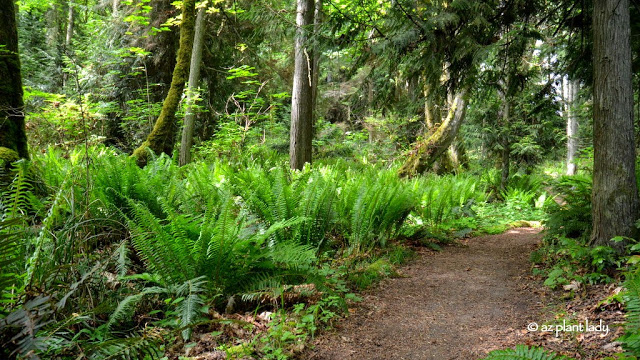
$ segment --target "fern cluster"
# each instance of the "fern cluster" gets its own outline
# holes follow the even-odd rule
[[[416,207],[416,196],[409,184],[398,178],[394,172],[388,171],[377,171],[375,172],[359,172],[357,176],[351,176],[342,184],[338,208],[338,213],[341,220],[341,229],[346,234],[350,246],[355,249],[364,250],[376,246],[385,246],[388,239],[394,237],[398,232],[408,216]]]
[[[302,275],[310,269],[315,257],[315,250],[307,245],[284,239],[276,239],[275,233],[300,223],[303,219],[293,218],[271,224],[266,227],[251,221],[248,215],[237,207],[232,196],[227,195],[220,204],[212,203],[204,214],[197,216],[180,214],[165,205],[166,219],[159,219],[143,204],[130,200],[129,206],[133,214],[128,223],[132,233],[131,241],[149,270],[159,275],[169,284],[178,284],[202,276],[208,280],[208,286],[212,292],[219,291],[223,294],[230,295],[256,288],[256,283],[267,283],[266,279],[271,279],[271,284],[292,281],[298,275]]]
[[[456,176],[449,175],[440,177],[431,175],[415,180],[413,186],[415,190],[419,195],[419,204],[416,211],[423,221],[433,226],[439,225],[446,221],[460,216],[471,215],[471,205],[486,200],[485,190],[474,177],[458,175]]]
[[[584,240],[590,234],[592,225],[591,210],[591,200],[592,180],[589,175],[575,175],[570,177],[562,177],[558,179],[554,186],[554,193],[557,194],[555,201],[549,202],[545,209],[548,215],[545,223],[548,233],[547,239],[551,239],[560,237],[579,238]]]
[[[489,353],[487,357],[486,357],[481,360],[573,360],[568,357],[556,354],[539,347],[531,347],[523,345],[517,345],[514,349],[496,350]]]
[[[623,287],[627,290],[626,291],[623,296],[626,309],[626,313],[625,334],[619,339],[623,344],[624,348],[632,355],[636,356],[640,356],[640,274],[636,268],[635,272],[629,273]]]

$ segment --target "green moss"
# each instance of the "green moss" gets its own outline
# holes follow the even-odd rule
[[[253,353],[253,349],[251,345],[247,344],[240,344],[226,349],[226,353],[229,359],[242,359],[251,356]]]
[[[143,144],[133,151],[135,152],[132,153],[132,157],[134,157],[138,166],[143,167],[147,164],[149,153],[150,150],[148,145],[148,141],[145,141]]]
[[[6,166],[11,163],[18,160],[20,158],[17,152],[11,149],[4,147],[0,147],[0,164]]]
[[[374,262],[369,264],[363,265],[357,270],[351,273],[348,277],[348,281],[360,289],[366,289],[376,284],[384,278],[392,276],[398,276],[392,264],[386,259],[379,259]]]
[[[405,264],[409,260],[415,257],[415,252],[409,248],[401,246],[394,246],[389,252],[386,256],[389,260],[390,264],[399,265]]]

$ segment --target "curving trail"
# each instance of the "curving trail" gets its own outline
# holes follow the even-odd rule
[[[540,239],[539,229],[516,228],[499,235],[486,236],[469,239],[468,246],[449,247],[438,253],[423,252],[417,260],[401,270],[404,277],[389,280],[366,296],[361,306],[333,332],[315,340],[315,348],[305,354],[304,359],[366,360],[377,359],[477,359],[482,357],[490,350],[502,347],[501,335],[526,332],[527,323],[537,320],[540,309],[538,296],[526,290],[522,278],[530,273],[529,255]]]

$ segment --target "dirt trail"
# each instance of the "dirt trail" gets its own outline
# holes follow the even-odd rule
[[[326,335],[315,342],[316,348],[305,355],[306,359],[440,359],[477,359],[483,357],[487,351],[501,347],[502,334],[525,331],[528,323],[536,320],[539,313],[539,300],[537,296],[523,289],[521,278],[530,272],[529,254],[540,240],[539,229],[517,228],[500,235],[486,236],[470,239],[467,246],[450,247],[441,252],[420,254],[420,258],[402,270],[403,277],[387,280],[371,294],[366,295],[362,305],[350,317],[340,324],[336,332]]]

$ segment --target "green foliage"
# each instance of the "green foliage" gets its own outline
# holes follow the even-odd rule
[[[30,357],[30,353],[46,350],[49,341],[54,340],[40,333],[48,323],[48,319],[53,313],[50,302],[50,298],[46,296],[39,296],[26,302],[14,310],[5,317],[0,319],[0,338],[3,344],[2,355],[7,357],[17,355],[26,357]],[[5,344],[12,344],[5,347]]]
[[[262,229],[252,225],[245,215],[234,206],[234,199],[228,195],[220,204],[212,204],[202,216],[181,215],[166,207],[167,217],[165,221],[157,218],[143,204],[129,201],[133,214],[128,223],[132,233],[132,243],[149,269],[161,276],[162,279],[170,284],[182,283],[196,277],[203,276],[209,280],[210,289],[226,295],[231,295],[244,290],[256,291],[263,290],[260,285],[275,285],[285,281],[294,279],[296,274],[302,275],[307,271],[315,258],[313,249],[305,245],[283,239],[268,240],[278,231],[302,221],[294,217]]]
[[[275,234],[277,240],[282,241],[287,239],[321,248],[334,226],[334,204],[337,196],[336,185],[331,173],[313,172],[308,171],[303,174],[296,174],[285,168],[278,167],[267,170],[263,168],[248,171],[237,174],[234,180],[234,191],[242,197],[249,209],[259,216],[265,224],[270,225],[295,217],[305,219],[289,229],[278,230]]]
[[[486,357],[481,360],[571,360],[570,358],[556,354],[538,347],[531,347],[523,345],[517,345],[515,349],[497,350],[490,352],[487,357]]]
[[[588,237],[591,231],[591,177],[587,175],[576,175],[574,176],[563,176],[553,182],[553,201],[547,201],[544,208],[547,215],[545,222],[546,232],[542,247],[536,251],[538,262],[545,265],[542,270],[535,270],[546,275],[545,285],[552,287],[568,284],[573,281],[580,283],[590,283],[611,282],[614,271],[624,263],[624,254],[620,254],[611,247],[607,246],[590,246]]]
[[[547,266],[541,271],[548,276],[544,284],[553,288],[559,285],[564,285],[574,281],[581,283],[588,283],[592,284],[596,283],[609,282],[613,279],[611,276],[616,269],[622,265],[624,257],[609,246],[601,246],[593,247],[585,244],[575,239],[561,237],[556,239],[556,243],[552,245],[547,244],[537,251],[537,256],[539,261]]]
[[[90,347],[90,359],[111,359],[115,360],[118,359],[129,360],[151,358],[159,358],[161,353],[159,345],[162,340],[158,333],[151,331],[138,335],[138,333],[125,338],[121,338],[105,341]]]
[[[448,221],[463,217],[471,217],[475,215],[472,209],[472,206],[485,200],[485,195],[484,190],[475,177],[460,175],[453,176],[451,175],[441,177],[430,175],[415,180],[413,184],[414,191],[419,195],[420,203],[415,213],[426,223],[432,226],[436,226]]]
[[[16,302],[15,298],[22,292],[19,288],[21,281],[20,277],[21,253],[18,241],[20,238],[20,229],[17,227],[23,223],[18,219],[7,219],[0,221],[0,268],[2,268],[2,273],[0,273],[0,316],[4,315],[6,311],[5,308],[9,308]]]
[[[584,239],[590,235],[591,231],[591,197],[592,181],[590,176],[584,175],[578,175],[570,177],[561,177],[554,185],[553,191],[556,195],[554,201],[548,202],[545,210],[548,215],[545,225],[549,231],[547,237],[551,242],[554,237],[567,237]]]
[[[637,265],[635,268],[627,274],[626,279],[623,285],[626,290],[623,295],[623,299],[626,309],[625,334],[618,340],[622,342],[624,348],[628,353],[629,355],[640,356],[640,277]]]
[[[269,359],[285,359],[296,355],[295,350],[300,348],[309,339],[314,337],[316,332],[320,326],[328,326],[342,312],[344,299],[336,295],[332,295],[324,298],[313,304],[305,304],[301,303],[293,306],[293,311],[289,314],[283,311],[273,314],[273,319],[270,323],[268,332],[263,336],[259,337],[257,342],[260,358]],[[345,294],[347,298],[354,300],[355,296],[352,294]]]
[[[146,287],[139,293],[128,296],[119,303],[116,309],[112,312],[108,321],[105,325],[105,330],[110,330],[116,325],[130,318],[134,314],[136,306],[146,297],[150,295],[160,295],[171,296],[164,302],[175,309],[164,314],[171,320],[162,322],[177,328],[182,329],[182,336],[184,340],[189,340],[191,333],[191,326],[202,317],[202,310],[204,302],[203,297],[205,290],[204,286],[207,282],[203,276],[197,278],[185,281],[184,283],[165,287],[160,286]],[[175,321],[171,316],[175,316]]]
[[[393,172],[389,171],[375,173],[365,173],[348,178],[341,186],[337,212],[341,220],[338,228],[346,232],[348,242],[351,248],[357,251],[366,250],[376,246],[385,246],[388,239],[397,235],[408,216],[415,207],[415,196],[410,187]]]

